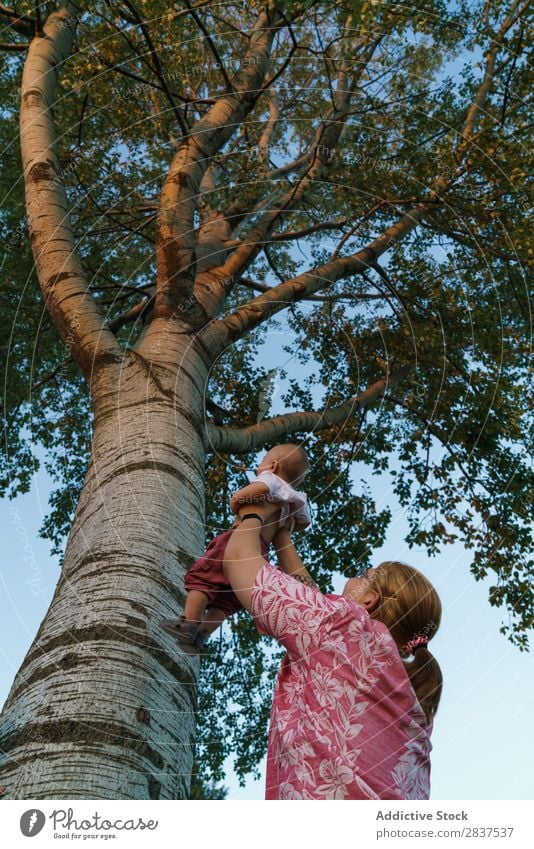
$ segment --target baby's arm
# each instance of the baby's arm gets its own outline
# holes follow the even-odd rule
[[[234,493],[230,499],[230,506],[233,512],[237,513],[242,506],[248,504],[265,502],[270,490],[267,484],[260,481],[256,481],[251,483]]]

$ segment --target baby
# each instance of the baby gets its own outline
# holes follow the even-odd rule
[[[184,651],[189,654],[197,654],[210,634],[231,614],[240,610],[242,606],[227,581],[223,569],[223,559],[227,544],[233,529],[240,523],[237,515],[231,530],[224,532],[213,539],[209,544],[204,555],[196,560],[185,576],[185,587],[188,592],[183,615],[180,619],[162,621],[161,626],[176,638]],[[260,539],[263,557],[267,557],[270,545],[278,529],[284,526],[291,516],[294,521],[294,530],[301,530],[310,524],[311,518],[306,494],[296,489],[305,477],[308,467],[308,458],[303,448],[294,444],[281,444],[269,450],[257,469],[257,475],[251,483],[232,495],[229,506],[236,515],[245,505],[266,503],[275,506],[263,527]]]

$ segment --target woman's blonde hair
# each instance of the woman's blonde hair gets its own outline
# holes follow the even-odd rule
[[[394,561],[386,561],[378,566],[376,571],[370,578],[371,588],[379,593],[380,599],[376,608],[370,613],[371,617],[384,623],[390,631],[397,645],[406,670],[415,692],[429,722],[434,718],[440,701],[443,680],[441,670],[437,661],[426,645],[421,645],[415,649],[411,663],[404,659],[412,655],[412,647],[410,643],[418,637],[426,637],[431,640],[440,625],[442,610],[441,601],[432,584],[421,572],[406,564]]]

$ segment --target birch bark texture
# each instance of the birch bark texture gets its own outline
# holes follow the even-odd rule
[[[132,353],[94,375],[94,433],[91,461],[67,546],[61,576],[48,612],[14,682],[1,716],[2,779],[10,798],[187,799],[195,744],[195,717],[198,659],[186,656],[158,625],[162,618],[178,616],[184,601],[181,578],[193,559],[202,553],[204,537],[204,456],[201,415],[205,369],[198,355],[190,351],[178,373],[152,366],[155,376],[140,355]]]
[[[136,350],[121,349],[90,293],[74,240],[56,151],[53,105],[60,67],[70,53],[78,8],[69,2],[48,17],[42,35],[33,39],[24,68],[21,97],[21,142],[30,237],[40,286],[52,319],[90,386],[94,420],[91,459],[67,544],[61,575],[50,608],[16,677],[0,717],[1,780],[8,798],[182,799],[188,796],[194,749],[198,660],[179,652],[174,641],[157,626],[161,619],[179,615],[184,599],[180,578],[204,547],[204,397],[207,366],[205,355],[180,331],[179,322],[154,322]]]

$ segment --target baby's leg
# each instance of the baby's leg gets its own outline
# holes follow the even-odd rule
[[[210,607],[206,610],[202,625],[202,629],[207,635],[212,633],[227,619],[227,613],[219,607]]]
[[[190,589],[188,593],[184,609],[184,616],[186,620],[193,622],[201,622],[208,603],[208,596],[200,590],[194,589]]]

